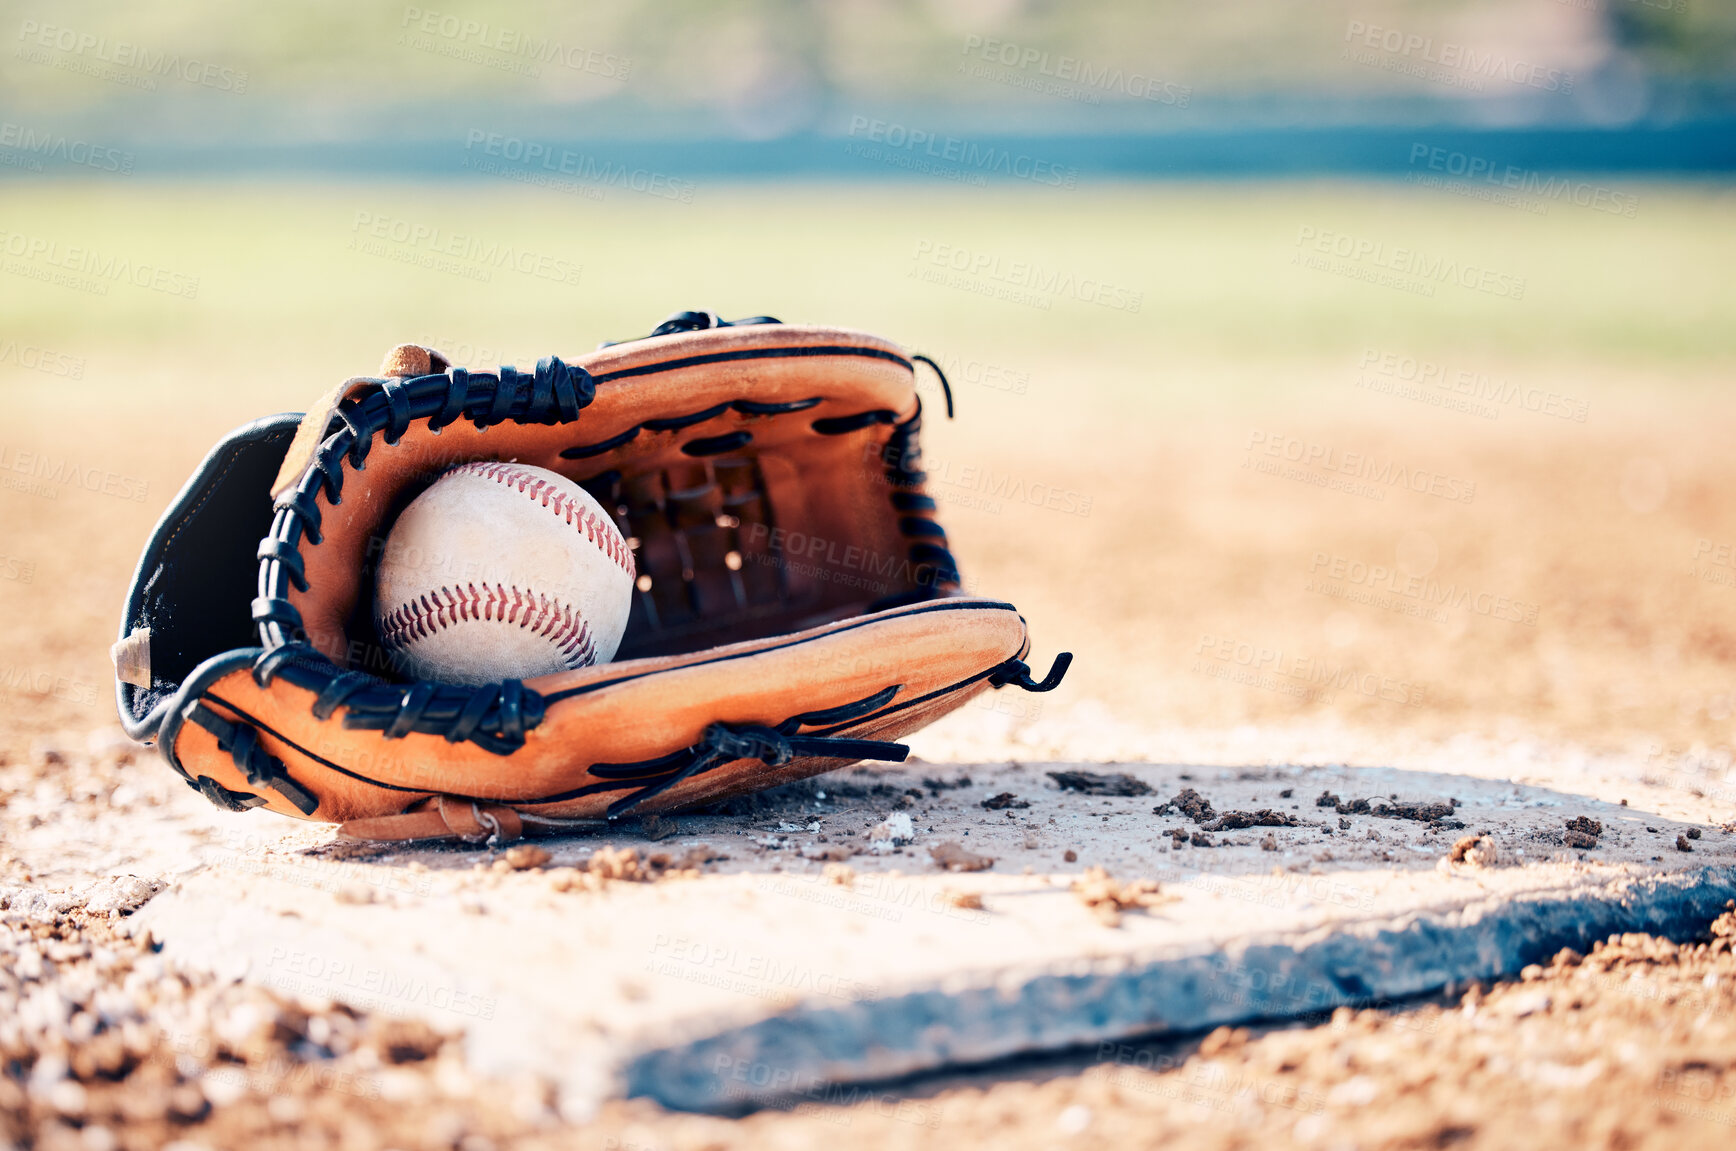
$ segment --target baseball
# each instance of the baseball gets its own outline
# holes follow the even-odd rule
[[[416,678],[471,685],[534,677],[610,661],[626,628],[636,573],[631,550],[606,511],[577,484],[548,469],[510,462],[478,461],[452,468],[405,508],[388,534],[376,577],[375,620],[380,640],[403,672]]]

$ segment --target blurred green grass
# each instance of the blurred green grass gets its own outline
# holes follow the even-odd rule
[[[292,183],[10,183],[0,186],[0,224],[14,252],[20,236],[159,266],[200,280],[195,300],[115,282],[104,297],[23,277],[9,254],[0,281],[0,333],[88,358],[82,392],[149,403],[200,394],[243,413],[300,406],[335,379],[372,370],[384,348],[411,339],[504,350],[517,361],[535,353],[581,354],[605,339],[635,338],[671,311],[694,307],[869,329],[919,349],[1034,367],[1081,395],[1112,401],[1197,401],[1197,378],[1172,367],[1205,362],[1239,365],[1222,387],[1281,393],[1295,364],[1350,361],[1368,346],[1505,365],[1549,363],[1552,374],[1633,369],[1704,379],[1736,360],[1736,194],[1713,185],[1621,185],[1638,200],[1632,219],[1556,202],[1541,216],[1395,184],[1296,183],[1101,185],[1072,190],[877,185],[700,185],[690,205],[610,188],[604,202],[514,185]],[[1306,228],[1418,250],[1526,279],[1522,301],[1441,285],[1431,299],[1293,265]],[[1137,312],[1057,297],[1042,311],[914,276],[942,246],[1009,267],[1017,260],[1141,294]],[[496,246],[580,271],[574,285],[458,257],[460,268],[487,270],[488,283],[392,259],[432,247],[383,241],[386,256],[351,247],[375,222],[437,231],[437,243],[475,254]],[[8,361],[0,377],[17,394],[60,390]]]

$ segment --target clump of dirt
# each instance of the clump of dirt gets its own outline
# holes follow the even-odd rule
[[[1163,895],[1158,881],[1147,879],[1119,882],[1102,867],[1092,867],[1072,883],[1071,890],[1106,926],[1114,927],[1119,925],[1122,912],[1130,910],[1140,910],[1171,901],[1176,897]]]
[[[1331,806],[1341,815],[1365,814],[1386,818],[1411,820],[1429,823],[1448,828],[1464,827],[1463,823],[1451,818],[1456,810],[1457,800],[1415,803],[1383,798],[1357,798],[1347,802],[1327,791],[1315,800],[1317,806]]]
[[[1736,954],[1736,898],[1726,902],[1726,909],[1708,926],[1707,939],[1712,945],[1714,954],[1726,952]]]
[[[1584,816],[1577,816],[1566,821],[1563,840],[1568,848],[1581,849],[1597,848],[1599,838],[1603,832],[1603,827],[1600,821]]]
[[[1208,826],[1207,830],[1217,831],[1236,830],[1259,826],[1282,827],[1290,827],[1299,826],[1299,821],[1292,816],[1270,809],[1262,809],[1253,812],[1233,811],[1226,812],[1219,816],[1215,822]]]
[[[929,853],[936,865],[945,870],[959,872],[965,872],[986,870],[992,867],[995,861],[992,857],[972,852],[955,841],[948,841],[929,847]]]
[[[1176,810],[1199,824],[1205,824],[1216,817],[1216,813],[1210,800],[1191,787],[1182,789],[1180,793],[1165,803],[1153,808],[1153,814],[1163,815]]]
[[[1245,1047],[1251,1038],[1250,1029],[1243,1027],[1220,1026],[1211,1032],[1199,1043],[1199,1053],[1202,1058],[1209,1059],[1235,1052]]]
[[[507,849],[501,861],[509,870],[529,870],[543,867],[553,858],[548,851],[540,846],[525,844],[519,844]]]
[[[692,814],[760,818],[794,814],[808,810],[821,793],[852,798],[889,796],[897,794],[897,790],[885,784],[876,784],[871,787],[850,783],[836,776],[817,776],[780,785],[774,788],[733,797],[693,810]]]
[[[657,814],[647,814],[640,819],[641,831],[645,838],[654,842],[673,837],[679,833],[677,822],[673,819]]]
[[[990,810],[1022,809],[1031,807],[1030,802],[1022,799],[1009,792],[1003,792],[983,800],[980,805],[983,809]]]
[[[1446,823],[1456,810],[1456,801],[1411,803],[1399,801],[1376,801],[1371,813],[1379,817],[1411,820],[1422,822],[1435,822]]]
[[[1494,839],[1486,834],[1462,836],[1450,850],[1446,858],[1449,863],[1464,864],[1474,867],[1493,867],[1499,864],[1501,856],[1500,850]]]
[[[1063,790],[1074,791],[1089,795],[1130,797],[1152,794],[1152,789],[1148,784],[1126,773],[1101,774],[1082,771],[1061,771],[1046,773]]]
[[[961,775],[952,780],[947,781],[931,777],[924,777],[921,782],[924,787],[928,789],[931,794],[937,796],[947,790],[961,789],[973,786],[973,780],[969,775]]]
[[[665,879],[692,879],[698,877],[705,863],[728,857],[701,843],[678,856],[662,852],[652,853],[641,859],[637,848],[630,847],[618,849],[607,846],[599,847],[586,862],[577,866],[549,869],[549,886],[556,891],[600,891],[612,882],[650,883]]]

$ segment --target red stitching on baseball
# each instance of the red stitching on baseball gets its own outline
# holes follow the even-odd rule
[[[569,670],[590,666],[596,662],[596,650],[586,622],[578,612],[553,597],[496,584],[471,584],[456,589],[444,586],[433,592],[424,593],[385,615],[380,622],[380,639],[389,648],[400,649],[461,622],[487,621],[515,624],[547,639],[557,648]]]
[[[620,533],[612,522],[599,519],[589,508],[572,499],[567,492],[519,466],[499,461],[473,461],[453,469],[449,474],[466,473],[489,479],[514,489],[537,501],[583,533],[588,540],[631,576],[636,574],[630,551]]]

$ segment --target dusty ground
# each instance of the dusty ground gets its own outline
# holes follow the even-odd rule
[[[1697,941],[1630,936],[1492,988],[1475,987],[1423,1004],[1377,1005],[1252,1035],[1228,1031],[1156,1045],[1130,1043],[919,1082],[812,1090],[781,1107],[733,1119],[672,1114],[644,1101],[607,1104],[599,1114],[562,1114],[540,1079],[492,1080],[467,1070],[458,1042],[418,1023],[167,967],[128,914],[152,885],[95,879],[124,859],[149,872],[150,857],[125,854],[127,822],[173,828],[209,818],[200,801],[113,740],[18,760],[2,770],[0,928],[0,1138],[33,1147],[156,1147],[173,1140],[204,1147],[552,1147],[647,1148],[960,1146],[964,1147],[1169,1146],[1725,1146],[1736,1117],[1736,921],[1726,914]],[[1372,868],[1422,847],[1421,867],[1448,850],[1462,830],[1368,811],[1341,815],[1295,787],[1338,772],[1196,770],[1176,796],[1062,794],[1065,825],[1025,831],[1016,799],[1053,784],[1014,767],[959,787],[924,785],[924,766],[832,778],[833,791],[868,791],[872,806],[978,834],[960,841],[1000,857],[1001,873],[1030,866],[1080,877],[1080,898],[1140,915],[1139,875],[1183,878],[1156,864],[1166,853],[1184,868],[1246,872],[1278,857],[1258,845],[1267,833],[1307,855],[1319,846]],[[693,833],[727,844],[730,859],[691,863],[705,870],[934,869],[916,848],[897,856],[862,854],[860,819],[828,819],[830,836],[790,832],[815,809],[815,788],[798,787],[733,813],[680,819],[681,836],[638,845],[638,865],[605,844],[559,841],[552,857],[461,849],[417,854],[485,899],[489,884],[522,863],[562,890],[682,877],[643,862],[664,844],[677,857]],[[1590,855],[1642,860],[1685,844],[1711,861],[1736,851],[1736,826],[1695,826],[1644,816],[1607,827]],[[1535,828],[1508,846],[1571,859],[1565,810],[1524,808]],[[1203,798],[1223,812],[1268,809],[1307,821],[1300,827],[1227,829],[1196,805]],[[1143,825],[1136,857],[1105,858],[1091,831],[1101,821]],[[1105,886],[1087,872],[1105,864],[1120,876]],[[363,867],[379,852],[336,847]],[[1437,816],[1476,820],[1475,806]],[[333,847],[290,848],[329,859]],[[1113,766],[1080,764],[1111,781]],[[1213,849],[1191,841],[1206,826]]]
[[[1736,1106],[1736,911],[1721,915],[1698,940],[1672,942],[1638,934],[1613,937],[1584,957],[1569,951],[1511,981],[1398,1008],[1348,1009],[1255,1035],[1241,1029],[1159,1046],[1124,1044],[927,1083],[823,1090],[737,1121],[666,1113],[644,1101],[609,1104],[597,1116],[559,1116],[538,1081],[488,1082],[466,1072],[456,1045],[424,1027],[168,970],[122,916],[12,894],[0,933],[2,1022],[0,1026],[0,1140],[41,1148],[254,1147],[599,1147],[603,1148],[1176,1146],[1226,1148],[1286,1145],[1337,1147],[1727,1146]]]

